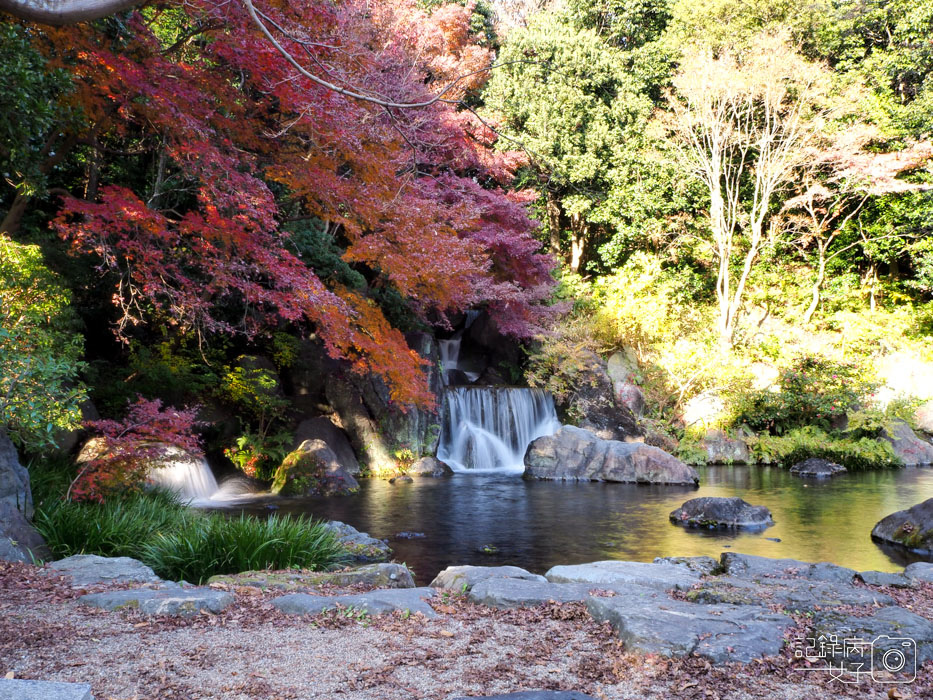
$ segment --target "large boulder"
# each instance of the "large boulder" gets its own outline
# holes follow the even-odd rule
[[[921,552],[933,552],[933,497],[908,509],[899,511],[889,515],[876,524],[871,533],[872,539]]]
[[[413,476],[420,476],[439,477],[453,475],[453,470],[447,464],[433,457],[423,457],[414,462],[405,471],[406,475]]]
[[[882,430],[881,437],[890,443],[897,457],[907,466],[933,465],[933,445],[917,437],[909,425],[901,420],[894,420],[891,425]]]
[[[702,443],[707,455],[707,462],[711,464],[748,464],[750,460],[750,453],[747,445],[744,440],[731,437],[721,430],[708,430],[703,439]]]
[[[33,511],[33,503],[30,488],[29,475],[25,467],[20,464],[15,446],[2,429],[0,429],[0,503],[6,503],[16,509],[20,510],[27,519],[32,517]]]
[[[739,498],[703,497],[689,500],[670,514],[670,522],[692,528],[719,529],[761,529],[774,524],[770,511],[765,506],[754,506]]]
[[[530,444],[526,452],[524,477],[528,479],[581,480],[638,483],[685,484],[696,485],[700,478],[695,470],[658,448],[637,442],[624,442],[601,439],[589,431],[571,426],[564,426],[556,434],[539,438]]]
[[[294,451],[286,457],[276,471],[271,489],[272,493],[284,495],[343,495],[355,492],[359,489],[359,485],[352,475],[341,465],[334,452],[322,440],[309,440],[304,442]]]
[[[355,476],[360,473],[360,466],[346,433],[329,418],[325,416],[320,416],[302,421],[297,427],[292,448],[294,450],[307,440],[321,440],[333,451],[342,467],[349,473]]]

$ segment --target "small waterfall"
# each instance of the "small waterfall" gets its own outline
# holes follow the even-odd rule
[[[218,484],[205,458],[195,458],[181,450],[173,447],[166,450],[163,465],[153,469],[149,473],[149,477],[153,484],[176,492],[182,500],[187,502],[211,499],[219,490]]]
[[[507,387],[449,387],[445,392],[441,436],[436,457],[456,470],[519,472],[524,469],[524,454],[529,444],[536,438],[556,432],[560,427],[551,395],[545,390]]]

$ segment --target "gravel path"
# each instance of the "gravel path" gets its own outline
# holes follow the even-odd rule
[[[136,611],[102,612],[74,603],[81,591],[73,591],[63,578],[29,565],[0,563],[0,672],[20,678],[90,683],[97,700],[163,700],[176,698],[237,700],[256,699],[442,700],[528,689],[578,690],[606,700],[637,698],[735,699],[758,698],[812,699],[825,697],[898,698],[933,697],[933,663],[923,669],[917,682],[888,694],[889,687],[867,683],[851,687],[800,669],[789,656],[743,666],[712,667],[700,658],[676,660],[627,653],[607,628],[594,623],[581,604],[547,605],[530,610],[500,611],[470,604],[459,596],[437,597],[431,602],[441,615],[432,621],[416,616],[388,615],[360,620],[336,613],[309,618],[282,615],[269,604],[272,596],[254,589],[236,590],[237,603],[218,615],[203,614],[191,619],[145,617]],[[360,589],[328,589],[325,593],[358,593]]]

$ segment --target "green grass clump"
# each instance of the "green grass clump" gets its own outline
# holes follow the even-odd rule
[[[299,568],[322,570],[347,561],[347,552],[335,534],[322,523],[316,523],[303,517],[271,515],[266,520],[243,514],[235,519],[215,513],[190,520],[178,531],[158,533],[145,544],[142,559],[164,578],[201,582],[214,575],[236,573],[249,570]]]
[[[220,513],[202,513],[181,505],[171,493],[154,491],[96,504],[46,499],[37,505],[34,523],[54,554],[59,557],[81,554],[133,557],[147,564],[162,578],[201,583],[214,574],[230,574],[248,570],[298,568],[321,570],[345,563],[349,555],[336,535],[323,524],[304,517],[271,515],[267,520],[244,514],[232,518]]]

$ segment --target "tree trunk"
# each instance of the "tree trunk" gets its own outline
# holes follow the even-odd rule
[[[13,201],[0,226],[0,234],[4,234],[11,237],[17,233],[22,221],[23,216],[32,198],[17,192]]]
[[[812,296],[810,304],[804,316],[804,323],[809,324],[819,304],[821,296],[821,286],[825,279],[825,269],[826,265],[825,250],[820,248],[820,257],[817,276],[812,288]]]
[[[548,221],[550,244],[550,252],[556,257],[560,256],[561,241],[560,240],[560,224],[561,212],[559,203],[555,194],[551,190],[546,190],[546,208]]]

